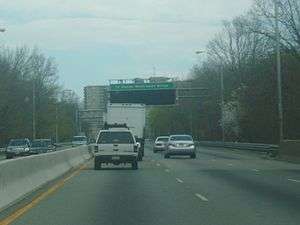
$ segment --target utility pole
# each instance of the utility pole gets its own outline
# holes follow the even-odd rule
[[[280,40],[279,21],[279,2],[278,0],[274,0],[275,8],[275,23],[276,43],[276,57],[277,75],[277,79],[278,99],[278,113],[279,133],[279,143],[281,143],[282,142],[284,138],[283,129],[283,114],[282,95],[282,83],[281,64],[280,44]]]
[[[58,104],[60,103],[56,102],[56,118],[55,131],[55,135],[56,143],[60,142],[59,141],[59,135],[58,120]]]
[[[222,136],[222,141],[225,142],[225,137],[224,120],[224,70],[223,65],[221,65],[220,70],[220,87],[221,95],[220,93],[221,101],[221,120]]]
[[[36,82],[34,78],[33,82],[32,95],[33,95],[32,100],[32,127],[33,132],[32,136],[33,140],[36,139]]]

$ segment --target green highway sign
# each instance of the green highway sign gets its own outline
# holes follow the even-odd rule
[[[158,90],[166,90],[175,89],[176,87],[174,83],[170,82],[166,82],[164,83],[142,83],[124,84],[111,84],[110,87],[110,91],[138,91],[147,90],[151,91]]]

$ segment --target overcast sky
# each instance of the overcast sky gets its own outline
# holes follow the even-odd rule
[[[73,89],[82,96],[82,88],[87,85],[107,84],[108,79],[146,77],[153,74],[153,67],[156,67],[157,74],[183,76],[187,74],[192,66],[199,60],[194,52],[205,48],[207,43],[221,28],[222,20],[232,18],[245,12],[250,7],[252,0],[114,0],[0,0],[0,26],[7,29],[6,33],[0,35],[0,43],[10,46],[20,46],[27,45],[31,47],[37,47],[45,54],[55,58],[59,68],[60,82],[67,88]]]

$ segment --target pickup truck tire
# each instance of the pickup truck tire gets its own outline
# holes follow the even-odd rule
[[[142,161],[143,160],[143,156],[142,153],[139,153],[138,156],[138,161]]]
[[[196,154],[195,153],[190,156],[193,160],[194,159],[196,158]]]
[[[138,162],[136,161],[134,162],[132,162],[132,168],[133,170],[137,170],[138,168]]]

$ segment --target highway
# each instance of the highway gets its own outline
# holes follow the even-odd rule
[[[144,160],[137,171],[113,166],[99,171],[94,170],[92,161],[88,162],[83,169],[67,178],[58,189],[48,194],[43,198],[35,200],[35,204],[23,207],[32,200],[28,199],[0,215],[0,220],[8,217],[21,209],[21,214],[16,213],[10,219],[14,225],[97,225],[101,224],[110,225],[230,225],[300,225],[300,165],[267,159],[263,155],[239,151],[202,147],[198,149],[197,159],[181,158],[164,159],[160,153],[154,155],[148,146]],[[45,187],[37,193],[37,195],[49,191],[49,187]],[[1,225],[6,224],[0,221]]]

